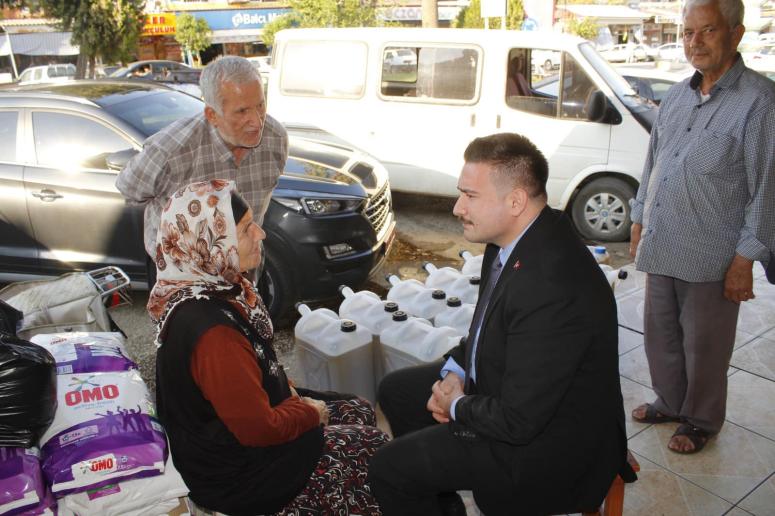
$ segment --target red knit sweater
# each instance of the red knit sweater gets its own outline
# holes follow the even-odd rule
[[[268,396],[262,386],[262,373],[256,362],[256,355],[248,340],[233,328],[219,325],[210,329],[202,335],[197,344],[191,361],[190,372],[203,395],[213,406],[218,416],[243,446],[264,446],[275,445],[291,441],[320,422],[317,410],[294,397],[288,398],[276,406],[270,406]]]

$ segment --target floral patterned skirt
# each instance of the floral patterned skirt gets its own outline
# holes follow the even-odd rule
[[[351,515],[374,516],[381,514],[379,507],[366,482],[369,459],[373,456],[377,449],[389,440],[388,436],[376,427],[376,418],[374,410],[368,402],[359,398],[345,400],[325,400],[330,413],[328,426],[324,427],[324,451],[306,486],[277,516],[344,516]]]

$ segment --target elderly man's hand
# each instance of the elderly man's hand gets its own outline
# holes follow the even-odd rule
[[[464,394],[463,387],[463,380],[457,375],[450,372],[445,376],[443,380],[435,382],[432,388],[432,393],[425,407],[431,412],[434,419],[440,423],[446,423],[450,421],[450,407],[453,400]]]
[[[632,258],[635,258],[637,251],[638,245],[641,238],[642,230],[642,225],[634,222],[631,226],[630,244],[629,248],[629,252]]]
[[[724,285],[724,296],[731,301],[737,303],[755,298],[753,291],[753,274],[752,276],[753,261],[736,254],[726,273]]]

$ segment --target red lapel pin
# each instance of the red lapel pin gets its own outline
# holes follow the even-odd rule
[[[516,260],[516,261],[513,267],[514,270],[518,270],[521,266],[520,260]]]

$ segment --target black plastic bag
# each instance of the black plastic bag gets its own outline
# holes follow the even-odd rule
[[[27,447],[34,446],[53,420],[57,404],[56,391],[56,366],[54,358],[44,348],[6,333],[0,333],[0,446]]]
[[[0,332],[4,332],[15,336],[19,322],[23,320],[23,313],[18,310],[1,299],[0,300]]]

